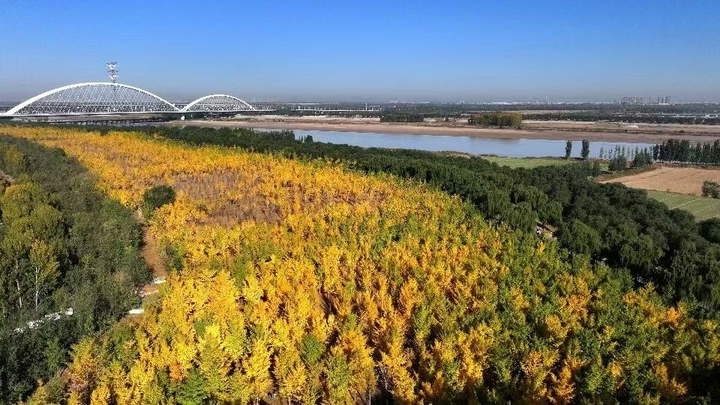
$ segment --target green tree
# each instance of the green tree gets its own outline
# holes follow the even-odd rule
[[[0,200],[0,209],[2,209],[2,221],[5,228],[4,237],[0,242],[0,262],[4,269],[2,289],[6,298],[13,297],[12,301],[5,299],[2,304],[7,305],[11,302],[17,302],[15,309],[21,313],[31,307],[37,311],[41,298],[47,295],[55,286],[59,273],[58,256],[63,249],[64,226],[61,213],[46,203],[48,196],[36,183],[25,182],[8,187]]]
[[[28,163],[28,158],[20,149],[13,145],[4,148],[4,153],[0,154],[0,159],[2,159],[2,163],[6,171],[12,174],[16,175],[21,173],[27,169]]]
[[[581,156],[583,160],[587,160],[589,156],[590,152],[590,142],[587,140],[583,140],[582,143]]]
[[[468,119],[468,125],[486,126],[507,127],[519,127],[522,122],[522,115],[518,113],[503,113],[497,112],[495,113],[484,113],[473,116]]]
[[[720,198],[720,186],[717,182],[709,181],[704,181],[702,187],[702,195],[706,197]]]
[[[128,309],[138,304],[137,287],[145,283],[151,276],[140,254],[141,230],[131,211],[108,199],[98,191],[94,179],[79,162],[58,149],[47,148],[31,142],[7,136],[0,136],[0,172],[9,174],[0,179],[0,273],[0,403],[14,403],[26,399],[41,379],[45,381],[64,366],[71,347],[86,333],[94,333],[125,315]],[[51,381],[38,390],[35,403],[62,403],[62,388]],[[74,314],[18,331],[29,321],[43,319],[45,314],[65,311],[70,306]]]
[[[608,167],[610,171],[621,171],[627,169],[627,158],[622,154],[617,154],[611,160]]]
[[[34,305],[37,312],[41,298],[45,296],[54,289],[59,277],[59,265],[52,245],[42,240],[37,240],[32,243],[30,250],[29,259],[33,277]]]
[[[149,189],[143,194],[143,212],[147,217],[151,217],[154,211],[164,205],[172,203],[175,201],[176,195],[175,190],[170,186],[163,185],[159,186],[156,186]]]
[[[720,243],[720,218],[712,218],[699,223],[699,234],[707,240],[714,243]]]
[[[560,237],[560,242],[567,247],[573,252],[591,255],[600,250],[602,243],[600,236],[594,229],[578,220],[572,220],[569,226],[564,229]]]
[[[201,374],[197,369],[192,369],[187,377],[180,386],[176,397],[177,403],[185,405],[191,405],[202,404],[207,398],[206,387],[206,383]]]
[[[572,151],[572,143],[569,139],[566,143],[565,152],[565,159],[569,159],[571,155]]]

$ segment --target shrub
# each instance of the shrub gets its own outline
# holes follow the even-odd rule
[[[146,216],[150,217],[156,209],[164,205],[172,203],[175,201],[176,194],[174,189],[170,186],[164,185],[156,186],[149,189],[143,194],[143,211]]]
[[[716,243],[720,243],[720,219],[716,218],[712,218],[699,223],[699,232],[702,237],[711,242]]]
[[[709,181],[704,181],[702,188],[702,195],[706,197],[720,198],[720,186],[717,182]]]
[[[632,164],[633,168],[639,168],[648,166],[652,165],[652,156],[649,151],[642,151],[634,155]]]
[[[618,155],[611,159],[611,160],[608,167],[610,171],[614,172],[617,171],[622,171],[627,169],[627,158],[623,155]]]

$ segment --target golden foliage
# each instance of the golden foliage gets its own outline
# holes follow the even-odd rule
[[[139,208],[144,191],[156,185],[171,185],[178,191],[176,201],[155,211],[149,232],[162,245],[176,271],[169,275],[158,302],[146,307],[145,315],[131,324],[132,335],[123,339],[123,356],[109,338],[86,339],[77,346],[65,379],[70,402],[117,403],[169,402],[195,394],[223,402],[249,403],[278,397],[286,402],[355,403],[385,391],[401,403],[434,403],[462,399],[473,402],[519,400],[528,403],[570,403],[579,397],[577,377],[587,375],[585,402],[604,402],[593,396],[602,386],[619,391],[632,371],[651,366],[663,399],[673,400],[686,394],[683,364],[720,364],[720,343],[717,323],[694,324],[682,308],[664,308],[650,289],[612,296],[601,277],[586,264],[577,269],[563,261],[554,244],[490,228],[457,199],[423,186],[381,176],[362,176],[323,162],[302,163],[278,157],[213,147],[192,147],[128,132],[113,132],[103,135],[58,128],[4,128],[5,132],[64,149],[97,174],[102,190],[129,207]],[[622,347],[616,334],[623,321],[626,333],[644,332],[637,347]],[[595,352],[580,351],[579,335],[592,340]],[[639,392],[635,399],[653,398],[654,392]],[[703,353],[686,348],[704,346]]]

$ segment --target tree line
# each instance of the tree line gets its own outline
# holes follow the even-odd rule
[[[720,165],[720,140],[704,143],[692,143],[688,140],[670,139],[660,144],[656,144],[652,147],[636,148],[617,145],[613,148],[606,149],[600,148],[598,159],[610,161],[610,171],[623,170],[627,168],[639,168],[649,166],[655,162],[680,163],[688,163],[706,165]],[[586,160],[589,153],[589,141],[583,140],[582,158]],[[572,141],[567,141],[565,149],[565,159],[569,158],[572,151]]]
[[[261,152],[278,153],[286,157],[302,159],[325,159],[342,162],[347,166],[366,173],[388,173],[425,182],[451,194],[458,195],[475,206],[487,219],[527,232],[535,232],[539,224],[546,224],[553,227],[561,245],[576,254],[586,254],[617,269],[629,269],[637,285],[653,284],[669,302],[686,301],[696,315],[705,316],[720,312],[720,246],[708,240],[714,228],[696,224],[693,216],[686,211],[669,209],[663,204],[648,197],[645,191],[628,188],[619,184],[599,184],[591,179],[600,173],[600,166],[584,163],[528,169],[513,169],[502,167],[478,157],[460,157],[413,150],[392,150],[377,148],[365,148],[316,142],[310,143],[297,141],[291,131],[268,133],[244,129],[225,129],[161,127],[146,129],[150,133],[193,144],[223,145]]]
[[[625,146],[616,145],[614,148],[605,149],[601,148],[599,152],[599,159],[604,160],[609,160],[609,171],[621,171],[630,168],[641,168],[651,166],[653,163],[653,148],[641,148],[637,147],[633,149]]]
[[[574,113],[539,113],[523,114],[523,119],[527,120],[546,121],[557,121],[562,120],[592,122],[599,121],[630,123],[669,124],[684,124],[689,125],[693,124],[712,125],[716,125],[720,124],[720,119],[716,116],[677,116],[669,115],[609,113],[578,112]]]
[[[553,120],[562,118],[573,119],[578,116],[587,116],[589,121],[594,121],[599,115],[608,119],[614,116],[639,116],[650,115],[663,116],[687,114],[704,115],[714,115],[720,113],[720,106],[716,103],[690,104],[654,105],[628,105],[610,104],[598,105],[593,103],[571,104],[562,103],[554,104],[544,104],[532,103],[505,105],[501,104],[444,103],[406,103],[402,104],[382,105],[383,111],[405,113],[419,113],[429,117],[458,116],[483,112],[534,111],[541,110],[552,111],[556,113],[547,113],[523,114],[528,119],[536,119],[540,120],[547,119]]]
[[[420,114],[400,113],[396,113],[394,114],[383,114],[380,118],[380,122],[388,122],[409,123],[424,122],[424,115]]]
[[[69,358],[70,347],[82,337],[105,329],[139,303],[137,287],[150,280],[150,274],[140,254],[141,232],[131,212],[118,203],[108,199],[96,189],[94,179],[78,162],[60,150],[43,147],[28,141],[2,135],[0,139],[0,170],[4,175],[0,187],[0,339],[0,403],[15,403],[34,389],[38,380],[46,379],[58,371]]]
[[[720,165],[720,139],[713,142],[691,144],[689,140],[682,140],[670,139],[653,147],[653,160],[663,162],[688,163],[714,165]]]
[[[491,113],[482,113],[471,116],[468,120],[468,124],[471,125],[489,127],[519,127],[522,123],[522,115],[518,113],[490,112]]]

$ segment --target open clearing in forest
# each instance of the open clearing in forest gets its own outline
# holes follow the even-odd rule
[[[694,215],[697,221],[701,221],[707,219],[715,217],[720,217],[720,199],[716,199],[675,193],[649,190],[648,195],[652,198],[664,203],[671,209],[677,208],[688,211]]]
[[[720,170],[714,168],[710,169],[691,167],[662,167],[647,172],[616,178],[607,182],[619,182],[629,187],[642,189],[700,196],[702,195],[702,186],[704,181],[711,181],[720,182]]]
[[[480,156],[484,159],[496,163],[501,166],[507,166],[511,168],[524,168],[531,169],[536,167],[545,166],[562,165],[577,162],[579,161],[575,159],[571,159],[567,160],[558,158],[519,158],[509,157],[487,156]]]

